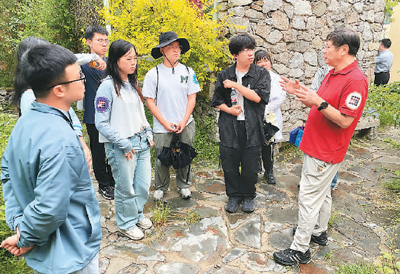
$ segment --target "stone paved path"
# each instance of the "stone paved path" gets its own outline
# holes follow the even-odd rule
[[[400,231],[400,227],[396,223],[398,216],[398,200],[383,188],[383,183],[395,177],[394,171],[400,170],[400,151],[391,147],[384,139],[400,142],[399,130],[387,129],[372,140],[354,139],[339,173],[339,184],[333,191],[333,212],[328,232],[329,236],[329,245],[325,248],[311,243],[313,260],[311,264],[285,268],[275,263],[272,258],[272,252],[289,247],[292,240],[292,229],[297,223],[297,199],[299,178],[301,171],[301,154],[298,150],[282,151],[277,157],[275,171],[278,182],[276,186],[267,185],[262,178],[257,185],[256,210],[251,214],[240,212],[228,215],[223,209],[228,197],[224,194],[223,174],[218,168],[212,169],[194,166],[193,184],[191,188],[194,197],[190,200],[182,200],[177,194],[174,179],[171,184],[171,191],[166,193],[166,201],[171,210],[171,216],[168,223],[146,232],[146,238],[140,241],[132,241],[118,234],[115,220],[113,203],[98,196],[102,215],[103,237],[100,254],[100,267],[102,273],[113,274],[137,273],[178,274],[207,273],[211,274],[228,273],[333,273],[338,265],[358,261],[377,261],[381,251],[387,251],[391,240],[400,249],[400,239],[392,233]],[[150,196],[144,213],[150,218],[156,206]],[[190,224],[197,217],[201,219]]]

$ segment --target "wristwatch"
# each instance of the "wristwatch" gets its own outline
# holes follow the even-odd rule
[[[318,111],[320,111],[327,108],[329,105],[326,101],[323,101],[318,108]]]

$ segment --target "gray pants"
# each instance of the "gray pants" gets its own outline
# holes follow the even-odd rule
[[[160,190],[167,191],[170,183],[170,168],[162,164],[160,160],[156,157],[155,168],[155,189]],[[160,154],[164,146],[169,147],[171,143],[173,137],[173,133],[154,133],[154,142],[155,154],[156,156]],[[189,166],[184,166],[186,167],[176,170],[176,184],[179,189],[188,188],[191,184],[190,178],[186,178],[188,177]],[[194,141],[195,133],[195,122],[194,120],[188,124],[181,134],[179,134],[179,140],[182,142],[192,146]]]
[[[310,239],[312,235],[318,236],[328,228],[328,223],[331,213],[332,198],[331,197],[331,183],[341,164],[342,163],[333,164],[322,161],[305,154],[303,154],[303,166],[300,184],[299,196],[298,200],[299,202],[298,225],[294,238],[290,248],[305,253],[309,248]]]

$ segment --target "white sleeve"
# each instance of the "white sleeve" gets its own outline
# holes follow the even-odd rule
[[[146,74],[144,79],[142,91],[143,95],[143,97],[147,98],[151,98],[155,99],[156,97],[156,91],[157,79],[156,70],[157,69],[153,68]]]
[[[189,84],[188,95],[195,94],[193,93],[197,93],[202,90],[201,89],[197,78],[193,69],[191,68],[189,68]]]

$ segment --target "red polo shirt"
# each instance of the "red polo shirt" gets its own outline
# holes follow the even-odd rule
[[[318,95],[332,106],[339,110],[341,113],[355,118],[351,125],[345,129],[341,128],[333,122],[329,120],[314,106],[310,110],[306,123],[300,148],[306,154],[317,159],[334,164],[342,162],[347,151],[352,136],[363,111],[368,94],[368,85],[367,78],[358,67],[358,61],[354,62],[342,70],[334,73],[333,69],[327,74],[317,92]]]

